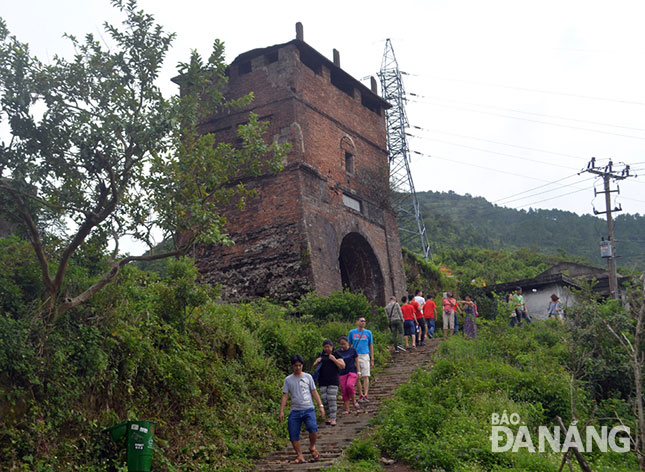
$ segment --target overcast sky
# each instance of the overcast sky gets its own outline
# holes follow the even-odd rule
[[[340,51],[341,67],[359,80],[379,72],[386,38],[392,41],[408,95],[413,177],[417,190],[450,191],[484,197],[489,201],[514,208],[557,208],[582,214],[604,209],[604,196],[594,197],[594,184],[599,191],[602,185],[589,174],[575,175],[594,155],[602,165],[609,159],[630,164],[639,177],[621,181],[618,201],[626,212],[645,214],[645,30],[645,1],[499,1],[329,1],[325,2],[259,1],[222,2],[186,0],[179,2],[143,0],[139,4],[177,37],[163,73],[160,84],[168,95],[176,92],[169,80],[178,61],[185,60],[193,47],[207,57],[213,40],[218,37],[226,43],[228,62],[244,51],[289,41],[295,37],[295,22],[304,23],[304,40],[331,60],[333,47]],[[14,35],[30,45],[41,61],[71,50],[62,36],[63,31],[80,36],[88,32],[103,34],[103,20],[118,22],[120,17],[107,0],[27,0],[2,3],[0,13]]]

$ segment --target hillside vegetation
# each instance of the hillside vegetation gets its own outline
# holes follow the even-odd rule
[[[440,256],[445,250],[458,250],[476,247],[487,249],[514,249],[534,247],[544,254],[565,256],[603,267],[606,263],[600,258],[599,242],[607,233],[606,220],[590,215],[580,215],[562,210],[515,210],[494,205],[480,197],[464,196],[451,192],[419,192],[417,195],[433,252]],[[645,215],[619,213],[615,217],[615,232],[618,243],[619,266],[634,269],[645,270]]]
[[[289,370],[289,357],[296,352],[304,356],[309,370],[325,338],[336,339],[353,328],[356,315],[366,316],[376,338],[376,362],[382,364],[388,358],[383,312],[370,305],[364,296],[338,292],[324,299],[311,294],[293,306],[281,307],[265,301],[240,305],[222,304],[213,290],[196,282],[197,272],[190,259],[169,260],[164,277],[127,266],[116,281],[84,306],[71,311],[52,326],[45,325],[36,313],[42,291],[37,264],[27,243],[14,237],[0,242],[0,470],[23,471],[122,471],[126,449],[113,443],[104,429],[127,419],[151,420],[157,424],[153,471],[236,471],[249,469],[257,456],[286,442],[286,425],[277,422],[282,381]],[[88,253],[86,258],[73,263],[71,283],[86,287],[97,275],[92,270]]]
[[[112,442],[104,429],[127,419],[151,420],[157,424],[153,471],[250,471],[257,457],[286,443],[286,425],[277,422],[281,382],[289,370],[288,357],[296,352],[304,355],[308,371],[325,338],[336,339],[353,327],[356,315],[365,315],[375,336],[377,368],[390,358],[386,348],[389,338],[382,308],[374,307],[361,295],[338,291],[325,298],[311,294],[293,304],[279,306],[264,300],[238,305],[222,304],[215,289],[196,283],[197,272],[190,258],[169,261],[162,274],[125,267],[118,279],[84,306],[74,309],[52,325],[44,324],[36,313],[43,292],[37,264],[28,244],[16,237],[0,240],[0,462],[2,471],[124,471],[125,448]],[[388,405],[373,439],[358,441],[349,448],[347,470],[377,470],[380,454],[387,454],[422,470],[470,471],[557,470],[557,455],[524,453],[516,455],[491,453],[488,430],[491,413],[514,408],[530,426],[552,425],[555,417],[587,419],[597,403],[597,417],[613,418],[614,411],[632,425],[630,369],[615,340],[607,336],[599,317],[611,319],[620,331],[631,329],[624,310],[612,301],[602,306],[600,316],[592,299],[570,315],[582,329],[569,333],[556,323],[542,323],[529,329],[508,329],[504,310],[478,296],[482,316],[491,320],[475,342],[453,338],[442,347],[432,373],[420,371]],[[457,276],[449,277],[435,266],[406,254],[406,264],[419,264],[410,282],[431,290],[476,290],[467,279],[489,260],[505,279],[505,270],[536,271],[545,256],[526,249],[504,255],[503,251],[473,250],[474,266],[454,266]],[[70,282],[82,289],[101,275],[102,255],[89,245],[72,261]],[[634,471],[633,455],[590,455],[595,471]],[[578,405],[572,405],[572,392],[577,392]]]

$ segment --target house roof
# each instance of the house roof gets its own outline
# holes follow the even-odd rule
[[[558,284],[562,286],[577,288],[581,288],[584,283],[594,280],[593,291],[604,296],[609,295],[609,279],[607,270],[587,265],[570,262],[560,262],[552,267],[533,278],[492,285],[485,288],[486,293],[498,292],[499,293],[512,291],[517,287],[522,287],[523,290],[537,289],[547,285]],[[618,275],[618,280],[619,284],[631,278]]]
[[[530,279],[524,279],[516,281],[491,285],[484,288],[485,292],[490,293],[495,292],[499,293],[512,291],[521,286],[523,290],[543,287],[547,285],[558,284],[569,287],[580,288],[580,284],[570,277],[561,273],[555,274],[542,274]]]
[[[594,277],[598,278],[607,276],[607,269],[587,265],[573,262],[560,262],[535,277],[564,273],[572,277]]]

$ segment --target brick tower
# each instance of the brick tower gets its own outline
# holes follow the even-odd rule
[[[406,292],[397,222],[389,201],[389,183],[384,110],[389,105],[376,94],[376,82],[372,78],[372,88],[367,88],[340,68],[339,54],[335,49],[333,63],[303,41],[302,24],[296,24],[296,40],[282,44],[249,51],[238,56],[230,66],[226,95],[234,99],[252,91],[255,98],[249,107],[232,113],[218,115],[202,125],[206,132],[213,132],[220,141],[234,141],[236,125],[246,122],[251,111],[269,123],[268,137],[292,144],[282,172],[247,180],[247,186],[258,189],[258,197],[249,201],[242,212],[232,207],[223,212],[228,220],[228,230],[236,245],[229,247],[204,246],[195,252],[197,265],[207,282],[222,285],[224,298],[237,299],[267,296],[279,300],[295,299],[311,290],[322,296],[347,286],[353,292],[363,292],[371,301],[383,305],[388,294],[400,296]]]

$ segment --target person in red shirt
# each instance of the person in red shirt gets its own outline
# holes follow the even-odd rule
[[[416,346],[420,346],[421,344],[420,334],[422,329],[419,320],[423,320],[423,315],[420,310],[420,305],[418,301],[417,302],[411,294],[409,297],[409,304],[413,307],[416,325],[415,328],[415,342]]]
[[[413,306],[408,303],[408,296],[403,296],[401,300],[403,304],[401,307],[404,319],[404,343],[406,348],[409,347],[408,340],[408,336],[412,337],[411,338],[411,343],[412,347],[416,347],[415,339],[415,335],[417,323]]]
[[[419,324],[419,332],[417,336],[417,346],[423,346],[424,344],[425,337],[427,333],[427,328],[423,313],[423,309],[425,304],[425,299],[423,298],[423,294],[422,290],[416,290],[414,300],[419,306],[416,312],[417,320]]]
[[[423,312],[427,328],[428,337],[432,339],[435,331],[436,309],[436,303],[432,300],[433,296],[432,294],[428,294],[428,298],[425,303],[423,307]]]

